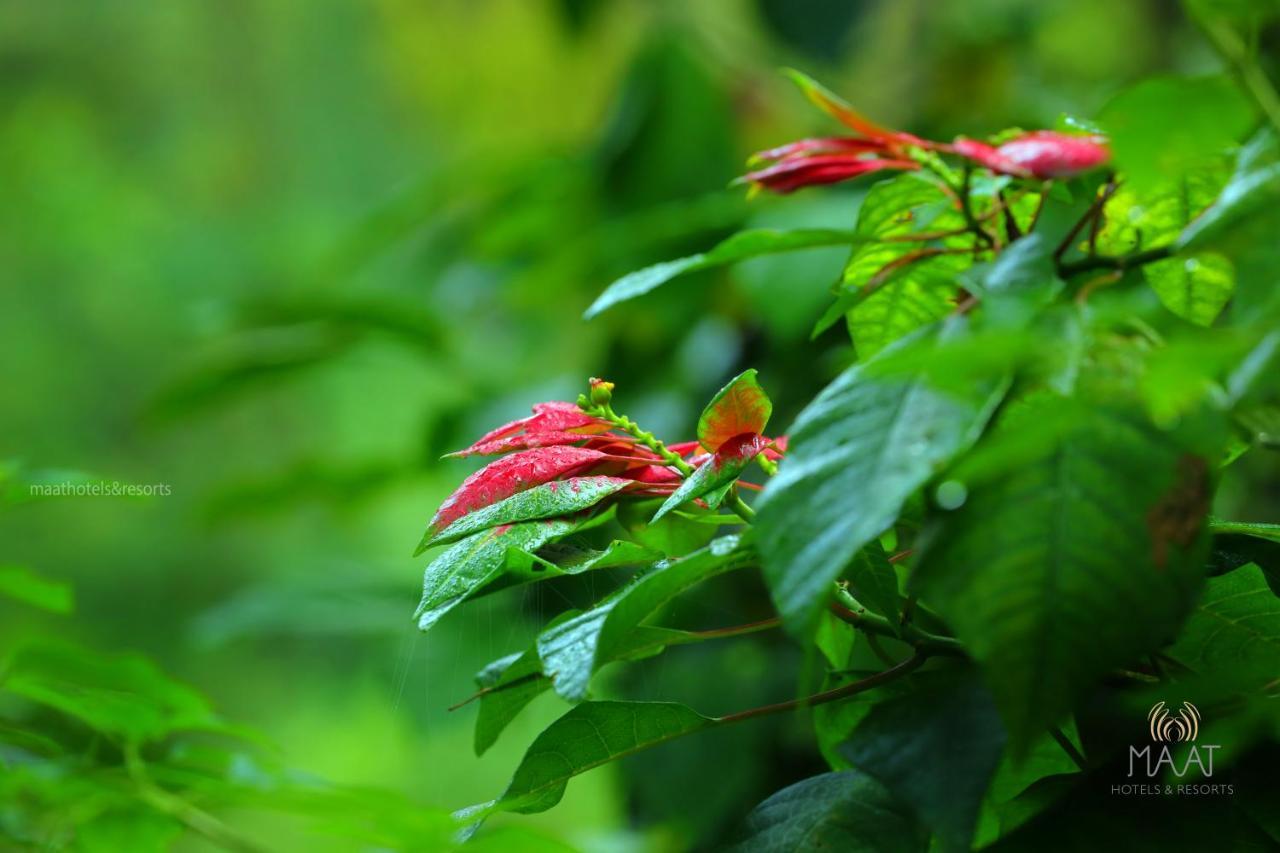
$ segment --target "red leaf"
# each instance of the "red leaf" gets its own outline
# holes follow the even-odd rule
[[[563,477],[578,474],[611,458],[598,450],[574,447],[544,447],[519,452],[496,460],[467,478],[455,492],[440,506],[428,527],[429,537],[462,516],[527,489]]]
[[[831,154],[786,159],[771,166],[745,175],[742,180],[784,195],[802,187],[836,183],[874,172],[893,169],[900,170],[915,170],[920,167],[915,161],[895,159],[864,159],[857,156],[845,154]]]
[[[756,380],[756,370],[749,369],[733,379],[717,394],[704,410],[698,422],[697,431],[698,438],[703,447],[713,452],[731,438],[746,433],[762,433],[772,411],[772,403]]]
[[[497,443],[520,436],[529,436],[558,433],[581,433],[587,435],[603,433],[613,426],[608,422],[588,415],[580,410],[574,403],[558,402],[538,403],[533,407],[534,415],[508,423],[485,434],[470,447],[447,455],[453,457],[498,453],[514,449],[570,443],[562,440],[551,440],[540,442],[533,440],[523,443],[512,441],[508,446],[502,447]]]

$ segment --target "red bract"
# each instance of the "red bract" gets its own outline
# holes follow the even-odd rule
[[[531,416],[508,423],[487,433],[468,448],[448,454],[452,457],[495,454],[512,450],[574,443],[609,430],[612,425],[607,421],[587,415],[573,403],[555,401],[535,405]]]
[[[1077,136],[1048,131],[1033,131],[995,147],[978,141],[960,138],[954,144],[951,150],[994,171],[1019,177],[1032,177],[1041,179],[1071,177],[1097,167],[1110,160],[1110,152],[1104,138],[1096,136]]]
[[[590,469],[602,467],[616,458],[591,448],[565,447],[545,447],[519,452],[495,461],[468,477],[462,484],[439,508],[429,524],[428,535],[432,535],[464,515],[527,489],[557,479],[585,473]]]
[[[798,155],[765,168],[746,174],[741,180],[780,194],[787,194],[803,187],[836,183],[874,172],[890,170],[912,170],[920,168],[914,161],[893,159],[864,158],[857,155],[828,155],[813,156]]]

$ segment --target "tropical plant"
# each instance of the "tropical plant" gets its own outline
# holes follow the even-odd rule
[[[556,806],[573,775],[675,739],[804,708],[831,771],[783,789],[752,811],[738,840],[744,849],[1079,849],[1104,828],[1147,839],[1206,837],[1215,849],[1279,844],[1270,746],[1280,729],[1280,525],[1223,521],[1212,514],[1221,479],[1274,444],[1280,370],[1277,212],[1280,208],[1280,101],[1244,49],[1224,52],[1237,78],[1149,79],[1118,95],[1095,121],[1066,118],[1059,128],[940,143],[877,125],[804,75],[794,75],[807,97],[848,128],[850,135],[802,140],[757,155],[742,182],[775,193],[883,174],[862,199],[854,229],[745,230],[705,252],[636,271],[609,286],[586,313],[592,318],[694,271],[816,246],[848,246],[850,257],[815,334],[844,321],[857,358],[781,432],[764,386],[784,387],[788,377],[742,372],[708,402],[690,439],[667,444],[617,409],[613,384],[596,378],[576,402],[546,402],[454,455],[500,456],[467,479],[436,513],[419,550],[444,546],[428,564],[417,620],[425,631],[456,606],[501,588],[588,573],[610,592],[550,620],[532,643],[478,673],[476,751],[484,752],[528,702],[549,689],[574,706],[533,741],[505,792],[460,814],[470,833],[494,812],[537,812]],[[796,674],[806,689],[767,706],[709,714],[678,703],[611,699],[592,690],[595,673],[611,663],[637,661],[682,645],[780,629],[820,664]],[[719,575],[733,582],[760,572],[777,613],[750,623],[697,631],[668,622],[669,604]],[[1151,774],[1129,749],[1154,746],[1143,718],[1160,701],[1196,717],[1208,765],[1184,742]],[[1107,816],[1136,796],[1155,818],[1140,828]],[[1231,23],[1208,18],[1221,43]]]

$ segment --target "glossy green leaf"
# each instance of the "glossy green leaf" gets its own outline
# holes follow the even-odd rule
[[[663,504],[655,515],[653,521],[657,521],[676,508],[692,500],[703,498],[711,509],[718,507],[722,501],[729,486],[734,483],[750,463],[768,444],[767,440],[755,433],[744,433],[733,438],[724,444],[707,460],[697,468]]]
[[[1204,594],[1169,653],[1176,659],[1200,673],[1212,673],[1247,681],[1254,687],[1280,679],[1280,599],[1270,587],[1262,570],[1255,565],[1247,565],[1208,581]]]
[[[74,609],[74,591],[69,584],[49,580],[21,566],[13,565],[0,565],[0,597],[6,598],[51,612],[61,614],[68,614]]]
[[[1148,265],[1143,269],[1143,274],[1164,305],[1175,314],[1200,326],[1210,326],[1228,303],[1235,288],[1234,268],[1226,258],[1216,253],[1202,253],[1196,256],[1171,258]]]
[[[777,792],[761,803],[747,816],[741,840],[728,849],[740,853],[799,853],[803,851],[848,851],[852,853],[921,853],[928,849],[928,839],[901,802],[897,800],[874,778],[854,770],[812,776]]]
[[[486,809],[530,813],[545,811],[560,802],[570,777],[650,747],[708,728],[715,722],[678,703],[602,701],[582,703],[557,720],[536,738],[519,765],[507,790]]]
[[[1024,406],[1000,437],[1035,435],[1004,467],[969,482],[964,506],[944,517],[916,565],[915,578],[923,595],[952,627],[969,652],[983,667],[1018,752],[1045,728],[1061,720],[1079,695],[1096,677],[1166,643],[1188,611],[1202,576],[1207,542],[1205,518],[1210,490],[1206,463],[1173,438],[1149,427],[1138,415],[1092,408],[1059,419],[1056,403]]]
[[[501,526],[473,534],[454,544],[434,558],[425,571],[422,597],[415,614],[420,630],[428,630],[450,610],[474,596],[516,584],[646,560],[655,556],[653,552],[631,543],[616,542],[603,552],[565,549],[563,567],[538,556],[539,550],[600,520],[599,516],[589,519],[580,517],[548,519]]]
[[[537,639],[537,647],[544,671],[551,676],[556,693],[570,701],[577,702],[585,699],[591,675],[605,662],[613,658],[637,626],[661,606],[691,587],[712,577],[745,565],[751,558],[751,551],[741,547],[739,536],[724,536],[701,550],[680,559],[661,563],[596,607],[570,620],[548,628]]]
[[[852,232],[827,229],[808,229],[789,231],[760,229],[741,232],[732,236],[706,252],[654,265],[631,273],[610,284],[583,315],[589,319],[620,303],[636,298],[649,292],[679,276],[698,271],[723,266],[754,257],[809,248],[851,244],[855,239]]]
[[[872,540],[855,555],[845,575],[849,585],[849,592],[861,603],[873,612],[886,617],[896,623],[901,614],[898,574],[878,540]]]
[[[536,645],[525,651],[500,659],[477,674],[477,683],[484,691],[480,697],[475,730],[474,746],[477,756],[486,751],[515,716],[534,699],[551,687],[551,682],[543,673]],[[668,646],[700,641],[703,637],[693,633],[655,626],[641,625],[636,628],[614,652],[614,660],[635,660],[661,653]],[[559,624],[578,615],[580,611],[573,610],[560,614],[548,627]]]
[[[858,551],[892,525],[905,501],[945,462],[975,441],[1003,392],[1003,386],[981,385],[959,395],[936,390],[919,377],[877,377],[871,368],[875,361],[849,369],[834,381],[800,415],[791,431],[788,455],[756,504],[764,572],[780,614],[793,630],[808,631],[837,579]],[[952,325],[945,330],[932,330],[909,343],[926,348],[961,332],[962,326]]]
[[[702,446],[711,452],[717,451],[727,440],[746,433],[763,434],[772,411],[772,403],[758,381],[756,369],[748,369],[734,378],[719,391],[701,413],[697,425],[697,437]]]
[[[999,764],[1005,745],[1005,731],[991,696],[973,672],[931,674],[936,678],[917,678],[918,685],[910,694],[874,705],[841,750],[854,766],[878,779],[904,803],[916,811],[922,823],[934,830],[946,852],[968,850],[983,799]]]
[[[415,552],[415,557],[430,547],[453,542],[477,532],[502,525],[567,515],[589,508],[626,487],[631,481],[621,478],[602,476],[574,477],[542,484],[470,513],[455,521],[433,536],[428,532]]]

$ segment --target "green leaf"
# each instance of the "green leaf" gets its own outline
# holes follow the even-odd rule
[[[707,579],[742,566],[752,558],[750,551],[741,549],[739,536],[726,536],[713,541],[709,546],[686,557],[656,565],[653,569],[594,608],[574,618],[546,629],[537,639],[538,653],[557,693],[569,701],[577,702],[585,699],[591,675],[605,662],[614,658],[637,626],[661,606],[689,588]]]
[[[621,564],[624,558],[648,556],[650,552],[633,550],[639,547],[629,543],[617,543],[605,552],[567,563],[563,568],[535,555],[539,549],[599,521],[598,516],[591,519],[579,517],[540,520],[501,526],[474,534],[456,543],[437,556],[425,570],[422,598],[414,614],[421,631],[427,631],[448,612],[463,602],[484,592],[492,592],[512,585]]]
[[[993,452],[1010,443],[1020,448],[1016,458],[967,483],[967,501],[934,529],[914,571],[920,590],[980,664],[1005,718],[1016,753],[1022,753],[1034,737],[1067,714],[1077,696],[1100,675],[1166,643],[1188,610],[1202,576],[1206,543],[1205,518],[1210,492],[1207,463],[1183,447],[1179,438],[1153,430],[1139,415],[1047,401],[1021,407],[993,440]],[[1073,410],[1070,417],[1058,416],[1063,407]]]
[[[746,433],[763,434],[772,411],[772,403],[757,381],[757,370],[749,369],[734,378],[721,389],[704,409],[699,418],[696,432],[700,444],[710,452],[716,452],[727,440]]]
[[[477,532],[502,525],[538,519],[569,515],[591,507],[624,488],[631,482],[627,479],[603,476],[569,478],[541,484],[461,517],[433,536],[428,532],[414,554],[415,558],[430,547],[453,542]]]
[[[477,675],[477,682],[484,691],[480,697],[473,746],[477,755],[483,754],[516,715],[536,697],[551,687],[551,682],[543,673],[535,644],[524,652],[511,655],[494,662]],[[642,625],[629,635],[625,643],[613,652],[617,660],[635,660],[661,653],[667,646],[696,642],[702,639],[699,635],[672,629]],[[580,611],[573,610],[560,614],[549,626],[561,623],[578,615]]]
[[[872,777],[854,770],[810,777],[777,792],[761,803],[747,816],[742,840],[729,849],[738,853],[805,853],[809,851],[848,851],[852,853],[922,853],[929,848],[927,835],[916,825],[902,803],[894,798],[887,789]]]
[[[151,661],[136,655],[102,655],[90,649],[61,642],[30,642],[16,649],[5,665],[5,677],[0,689],[74,717],[95,730],[123,741],[137,743],[157,740],[177,731],[224,731],[226,727],[216,718],[206,700],[191,688],[166,676]]]
[[[1170,652],[1173,657],[1199,672],[1220,674],[1248,682],[1253,687],[1271,682],[1280,676],[1280,600],[1269,586],[1262,570],[1255,565],[1248,565],[1209,580],[1202,598]]]
[[[1234,172],[1215,201],[1183,231],[1177,242],[1179,250],[1191,250],[1218,245],[1220,241],[1231,236],[1232,227],[1264,209],[1272,210],[1280,195],[1280,147],[1273,129],[1265,129],[1256,135],[1240,150]]]
[[[1119,94],[1104,107],[1099,120],[1108,131],[1116,164],[1124,173],[1129,184],[1140,190],[1148,189],[1199,166],[1234,144],[1253,122],[1253,110],[1237,85],[1226,77],[1180,78],[1167,77],[1145,80]]]
[[[1227,180],[1226,165],[1216,163],[1178,175],[1142,192],[1122,185],[1105,206],[1105,225],[1098,237],[1098,245],[1103,251],[1118,255],[1176,243],[1183,230],[1215,201]],[[1173,313],[1199,325],[1210,325],[1228,301],[1236,285],[1233,266],[1222,255],[1206,252],[1197,255],[1172,258],[1146,265],[1141,272],[1162,301]]]
[[[861,603],[875,613],[886,617],[896,624],[901,613],[898,575],[879,541],[872,540],[856,554],[846,573],[850,593]]]
[[[714,721],[679,703],[602,701],[580,704],[558,719],[535,739],[519,765],[508,788],[499,799],[484,808],[487,812],[497,810],[533,813],[547,810],[560,802],[570,777],[642,750],[709,727]]]
[[[915,174],[905,174],[875,185],[868,193],[859,210],[856,232],[862,240],[853,250],[836,293],[837,301],[818,322],[814,333],[821,332],[842,316],[847,316],[850,332],[860,356],[865,359],[900,337],[947,314],[954,307],[955,277],[972,262],[968,256],[935,254],[937,250],[965,245],[972,238],[954,237],[929,242],[927,233],[953,230],[964,226],[963,216],[954,208],[948,196],[934,183]],[[920,240],[909,239],[914,235],[922,235]]]
[[[917,812],[922,822],[938,835],[943,850],[968,850],[983,799],[1000,762],[1006,735],[991,695],[972,672],[966,673],[939,673],[932,679],[917,678],[919,686],[906,696],[887,700],[873,707],[840,752],[859,769],[878,779],[893,793]]]
[[[71,613],[74,607],[74,592],[69,584],[48,580],[24,567],[15,565],[0,565],[0,596],[51,612],[65,615]]]
[[[983,384],[959,395],[940,392],[917,377],[884,377],[873,374],[874,361],[851,368],[835,380],[801,413],[790,432],[789,453],[757,503],[759,542],[765,574],[780,614],[792,629],[807,633],[833,584],[858,551],[892,525],[905,501],[933,475],[936,469],[976,440],[1004,389]],[[962,325],[952,324],[912,339],[911,346],[930,347],[959,333]]]
[[[769,443],[757,433],[745,433],[734,437],[722,445],[714,454],[697,468],[663,504],[652,520],[656,522],[676,508],[692,500],[705,497],[709,507],[715,509],[722,501],[729,486],[735,482],[750,463]]]
[[[584,319],[590,319],[618,304],[645,294],[675,278],[689,273],[722,266],[759,256],[823,246],[846,245],[854,241],[853,232],[827,229],[809,229],[786,231],[760,229],[741,232],[730,237],[707,252],[657,264],[631,273],[610,284],[584,314]]]
[[[1171,258],[1147,265],[1143,270],[1143,274],[1164,305],[1175,314],[1200,326],[1210,326],[1229,301],[1235,289],[1234,268],[1226,258],[1216,253],[1203,253],[1194,256]]]
[[[1219,519],[1210,519],[1209,528],[1215,535],[1230,534],[1239,534],[1268,540],[1274,542],[1280,542],[1280,524],[1231,521]]]
[[[1055,274],[1052,244],[1040,234],[1030,234],[1011,244],[995,261],[971,269],[964,277],[967,288],[982,298],[984,323],[997,328],[1024,328],[1031,319],[1056,298],[1065,285]]]

